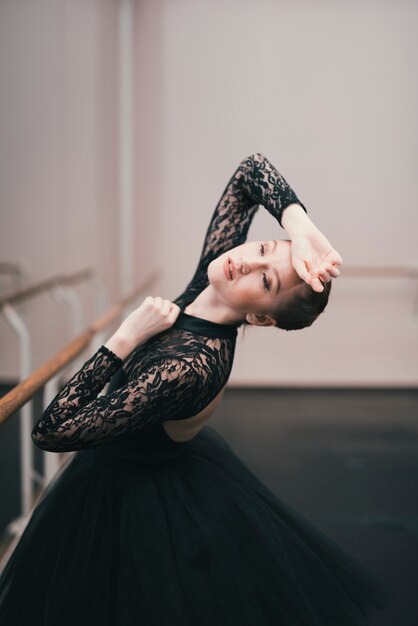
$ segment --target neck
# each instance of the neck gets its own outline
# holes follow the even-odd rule
[[[211,285],[208,285],[196,298],[193,302],[188,305],[184,310],[187,314],[198,317],[221,324],[233,324],[243,321],[244,317],[228,307],[223,301],[219,300],[216,293]]]

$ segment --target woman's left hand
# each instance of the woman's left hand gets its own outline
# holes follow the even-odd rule
[[[326,283],[339,276],[340,272],[339,268],[343,262],[341,257],[328,240],[316,226],[312,222],[292,235],[291,242],[292,264],[295,270],[301,278],[311,286],[314,291],[318,292],[322,292],[324,288],[322,283]]]

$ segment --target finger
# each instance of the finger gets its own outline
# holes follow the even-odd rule
[[[327,283],[331,281],[331,277],[328,271],[324,270],[320,272],[319,273],[319,277],[322,281]]]
[[[172,303],[172,308],[168,316],[169,321],[172,323],[174,323],[178,316],[181,310],[179,306],[174,303]]]
[[[337,267],[333,266],[330,266],[332,267],[328,268],[328,272],[331,276],[336,277],[338,277],[339,276],[341,272],[340,271]]]
[[[331,275],[338,275],[340,274],[340,271],[336,263],[334,265],[334,262],[332,258],[330,259],[328,258],[320,264],[318,268],[318,274],[320,275],[324,271]],[[336,273],[334,274],[334,270]]]
[[[335,265],[339,266],[343,264],[343,260],[341,256],[339,255],[337,251],[334,251],[332,255],[331,256],[331,262]]]
[[[307,269],[303,260],[299,259],[294,259],[293,264],[293,266],[299,277],[309,284],[310,284],[311,280],[311,276]]]
[[[319,278],[319,277],[316,276],[311,278],[311,282],[310,283],[313,290],[317,292],[322,292],[324,289],[324,287],[321,282]]]
[[[168,315],[171,309],[172,304],[171,301],[167,300],[163,300],[161,308],[161,313],[164,315]]]

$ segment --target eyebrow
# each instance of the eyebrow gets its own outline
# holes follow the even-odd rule
[[[275,296],[277,295],[280,289],[281,284],[278,272],[277,271],[273,266],[272,268],[273,272],[276,278],[277,283],[276,287]],[[268,243],[270,243],[270,254],[273,254],[278,242],[277,240],[271,240],[273,241]]]

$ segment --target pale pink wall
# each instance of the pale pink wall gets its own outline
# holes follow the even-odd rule
[[[174,299],[190,279],[199,256],[206,227],[226,183],[241,158],[256,150],[264,153],[282,171],[347,263],[390,263],[417,262],[416,91],[414,60],[417,54],[414,32],[418,6],[405,2],[348,4],[274,3],[269,1],[137,0],[134,13],[134,152],[135,260],[139,277],[160,263],[165,277],[151,293]],[[119,292],[118,239],[118,1],[108,0],[40,0],[35,3],[22,1],[0,3],[0,195],[2,260],[25,259],[31,270],[29,278],[38,279],[57,271],[72,271],[91,264],[97,265],[114,301]],[[251,329],[239,344],[230,384],[417,384],[417,318],[412,316],[413,284],[409,280],[362,281],[341,277],[334,285],[330,307],[312,329],[276,336],[275,331]],[[71,333],[67,310],[47,297],[33,301],[28,310],[36,366],[54,352]],[[17,344],[1,319],[2,378],[17,374]],[[250,233],[250,238],[286,236],[275,221],[261,208]],[[90,315],[94,315],[92,289],[79,289]]]
[[[36,281],[58,272],[72,272],[87,266],[95,266],[109,289],[111,300],[119,294],[117,218],[118,137],[117,132],[118,78],[118,3],[111,0],[42,0],[32,1],[0,2],[0,207],[1,215],[0,248],[2,261],[24,260],[31,269],[26,281]],[[38,366],[73,336],[67,308],[46,295],[32,300],[24,308],[33,340],[33,367]],[[0,323],[1,358],[0,373],[1,378],[14,378],[18,372],[17,341],[1,318]],[[94,292],[90,284],[78,289],[86,310],[86,323],[95,316]],[[1,280],[2,293],[8,292],[10,283]]]
[[[162,14],[160,1],[142,0],[134,3],[133,24],[133,72],[134,104],[133,108],[134,138],[134,171],[133,175],[134,213],[134,261],[135,265],[134,278],[135,285],[148,275],[160,265],[157,254],[161,224],[162,200],[164,181],[162,167],[164,145],[161,124],[163,101],[161,76],[162,70],[161,59],[163,44],[160,38]]]
[[[241,158],[260,150],[281,170],[309,210],[311,216],[342,254],[346,264],[397,264],[418,261],[417,244],[418,221],[417,128],[418,92],[416,78],[418,4],[407,2],[320,3],[235,0],[228,1],[160,0],[162,14],[158,40],[149,57],[162,46],[160,135],[163,147],[159,170],[162,182],[162,227],[161,258],[166,272],[159,294],[174,299],[190,279],[200,253],[205,230],[222,191]],[[263,329],[251,329],[242,343],[240,339],[230,384],[417,385],[418,375],[418,324],[412,313],[416,287],[411,279],[383,280],[341,278],[335,281],[330,306],[312,328],[287,334]],[[261,208],[249,235],[251,239],[286,236],[278,224]]]

